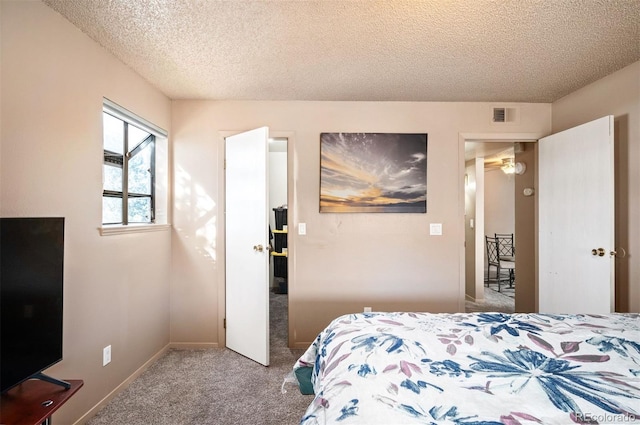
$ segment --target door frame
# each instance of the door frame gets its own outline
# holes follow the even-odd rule
[[[225,138],[237,134],[242,133],[248,130],[240,130],[234,131],[228,130],[226,131],[218,131],[218,135],[215,141],[218,146],[217,171],[218,189],[216,214],[220,219],[216,226],[217,230],[216,241],[218,254],[214,261],[217,265],[217,281],[218,285],[217,292],[218,300],[217,304],[218,318],[218,342],[217,346],[222,348],[226,347],[226,331],[224,321],[226,317],[226,265],[225,204],[225,160],[226,156],[225,147]],[[287,138],[287,194],[289,229],[293,229],[298,220],[296,208],[294,208],[294,195],[296,188],[296,179],[294,179],[294,163],[293,159],[295,140],[295,132],[289,131],[274,131],[269,126],[269,138]],[[288,275],[287,279],[288,285],[288,297],[290,302],[295,292],[295,284],[296,270],[295,266],[296,238],[293,232],[288,234]],[[291,339],[293,332],[292,310],[289,301],[288,306],[289,347],[291,344]],[[257,125],[248,129],[250,130],[261,126]]]
[[[480,142],[484,143],[499,142],[521,142],[525,143],[536,142],[541,138],[547,135],[543,133],[472,133],[459,133],[458,140],[459,145],[458,150],[459,170],[458,174],[459,200],[459,214],[458,221],[461,226],[461,242],[459,248],[459,302],[458,309],[461,313],[465,311],[466,289],[466,275],[465,232],[466,228],[465,209],[465,142]],[[484,236],[476,234],[476,245]],[[536,294],[538,282],[536,274],[535,280]],[[534,224],[536,235],[537,233],[537,219]],[[536,199],[535,209],[537,214],[538,205]],[[535,260],[537,271],[537,257]],[[536,166],[533,171],[537,173]],[[480,244],[484,247],[484,241]],[[537,248],[537,239],[535,242]]]

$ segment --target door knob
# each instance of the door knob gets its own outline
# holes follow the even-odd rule
[[[591,251],[593,256],[599,256],[601,257],[605,255],[605,251],[603,248],[600,248],[596,249],[592,249],[592,251]]]
[[[254,251],[261,252],[265,251],[264,250],[264,249],[263,245],[259,244],[260,245],[256,245],[253,247]]]

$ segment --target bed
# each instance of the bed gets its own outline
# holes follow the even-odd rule
[[[301,392],[316,394],[301,420],[301,425],[330,424],[442,424],[479,425],[508,424],[640,423],[640,314],[573,315],[477,313],[431,314],[427,313],[364,313],[341,316],[331,322],[297,361],[293,368]]]

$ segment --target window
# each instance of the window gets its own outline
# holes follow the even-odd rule
[[[166,133],[120,107],[105,99],[103,110],[103,167],[102,220],[103,225],[119,225],[156,223],[157,181],[157,157],[156,148],[158,135],[162,138]]]

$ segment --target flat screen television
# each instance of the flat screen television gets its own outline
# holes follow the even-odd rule
[[[59,381],[42,374],[43,370],[62,360],[63,299],[64,218],[0,218],[0,370],[1,392],[4,392],[30,378],[38,378],[57,383],[66,387],[65,381]]]

